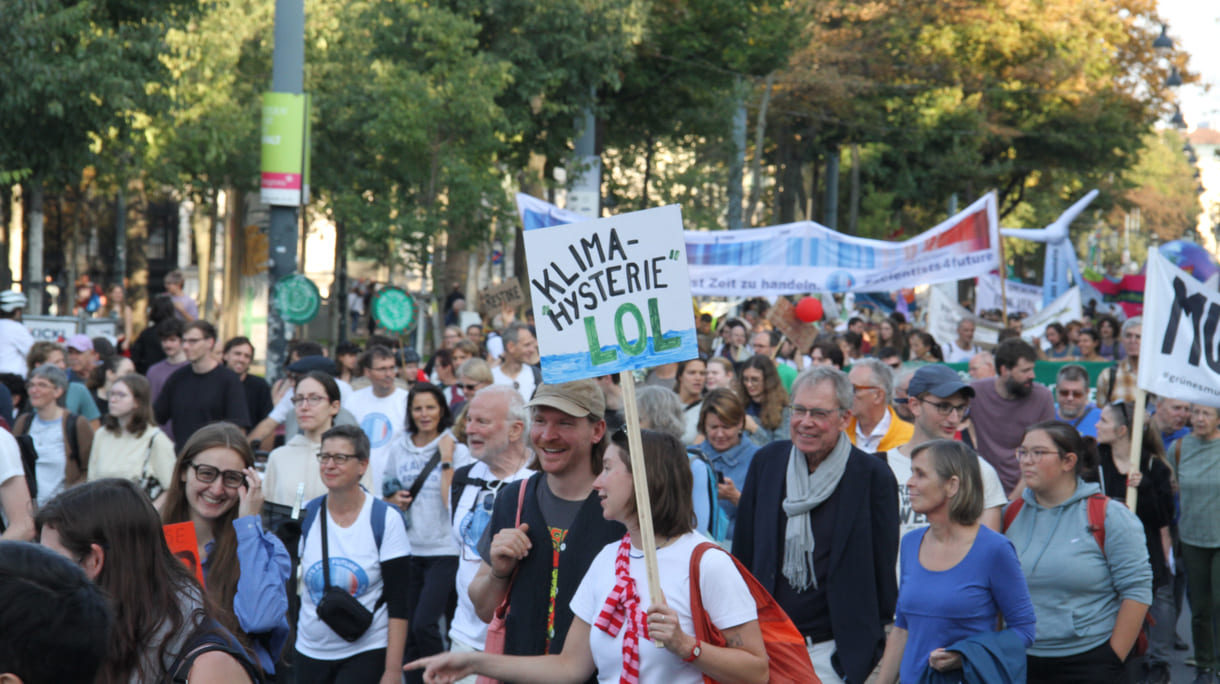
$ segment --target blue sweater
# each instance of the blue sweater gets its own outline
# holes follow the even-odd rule
[[[1051,508],[1040,506],[1029,488],[1023,493],[1024,505],[1006,532],[1017,551],[1037,617],[1037,640],[1028,650],[1029,655],[1053,658],[1080,654],[1097,647],[1110,639],[1121,602],[1128,599],[1150,606],[1152,595],[1152,574],[1142,523],[1119,501],[1112,500],[1107,503],[1105,521],[1105,552],[1099,548],[1088,525],[1087,497],[1100,491],[1099,485],[1077,478],[1076,491],[1063,502]]]
[[[980,526],[976,539],[963,559],[956,566],[944,571],[930,571],[922,566],[918,557],[921,544],[929,528],[913,530],[903,537],[900,550],[900,586],[894,625],[909,631],[900,669],[900,681],[905,684],[918,682],[927,666],[930,653],[977,633],[994,631],[997,613],[1004,615],[1008,630],[1013,631],[1027,647],[1035,641],[1035,612],[1013,546],[1003,535]]]
[[[744,490],[746,477],[755,454],[760,447],[752,442],[743,434],[741,440],[737,446],[722,452],[718,451],[711,446],[710,442],[705,441],[698,446],[707,458],[713,470],[721,473],[727,478],[731,479],[738,490]],[[732,539],[737,513],[737,506],[722,498],[719,503],[722,509],[729,518],[728,538]]]

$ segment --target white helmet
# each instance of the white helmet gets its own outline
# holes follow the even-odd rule
[[[23,309],[28,305],[27,297],[21,292],[14,290],[7,290],[0,293],[0,311],[10,313],[19,309]]]

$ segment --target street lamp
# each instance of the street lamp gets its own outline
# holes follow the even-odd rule
[[[1172,39],[1167,34],[1167,25],[1162,24],[1162,30],[1159,36],[1153,41],[1153,47],[1158,50],[1172,50],[1174,45]]]

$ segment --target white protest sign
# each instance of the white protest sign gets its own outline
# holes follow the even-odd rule
[[[1058,322],[1062,324],[1083,318],[1080,291],[1080,287],[1072,287],[1038,312],[1022,321],[1022,337],[1030,342],[1034,337],[1045,338],[1045,329],[1051,322]]]
[[[34,316],[26,315],[22,317],[22,322],[36,341],[42,341],[61,342],[77,333],[78,321],[77,317],[43,316]]]
[[[1140,362],[1137,382],[1140,389],[1160,395],[1220,408],[1220,345],[1217,336],[1217,322],[1220,318],[1220,295],[1189,274],[1173,265],[1155,250],[1150,250],[1147,266]]]
[[[1043,306],[1043,287],[1008,280],[1005,284],[1008,304],[1007,313],[1010,317],[1018,313],[1032,315]],[[975,308],[978,313],[990,310],[1002,310],[1005,297],[1002,295],[1000,281],[998,275],[989,274],[978,277],[975,300]]]
[[[942,344],[957,339],[957,325],[963,318],[975,321],[976,329],[973,341],[977,345],[989,349],[996,345],[1000,328],[999,324],[977,318],[969,311],[953,300],[944,288],[929,288],[927,327],[929,333]]]
[[[673,205],[588,222],[533,229],[523,232],[544,382],[558,383],[696,358],[698,351],[680,208]]]

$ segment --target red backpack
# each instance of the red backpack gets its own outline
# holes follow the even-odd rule
[[[776,684],[822,684],[816,675],[809,657],[804,638],[777,602],[753,575],[734,556],[728,554],[748,586],[757,606],[758,620],[769,662],[769,682]],[[708,549],[724,550],[713,542],[705,542],[698,545],[692,554],[690,568],[692,620],[695,626],[695,635],[699,640],[718,647],[726,646],[726,639],[713,624],[702,606],[700,584],[700,559]],[[714,680],[705,675],[703,679],[705,684],[715,684]]]
[[[1089,496],[1087,506],[1088,530],[1092,533],[1101,552],[1105,555],[1105,524],[1106,506],[1110,498],[1099,492]],[[1019,513],[1024,503],[1023,498],[1018,498],[1009,505],[1004,514],[1002,526],[1002,532],[1006,532]],[[1144,655],[1148,647],[1148,636],[1147,629],[1141,629],[1133,648],[1131,655],[1136,656]],[[1144,622],[1146,628],[1156,624],[1150,613],[1146,613]]]

